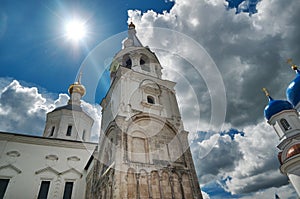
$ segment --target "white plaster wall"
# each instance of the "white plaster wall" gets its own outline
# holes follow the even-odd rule
[[[166,118],[173,118],[175,117],[180,118],[180,114],[178,106],[176,99],[174,87],[176,83],[166,80],[164,80],[142,74],[123,67],[119,67],[117,74],[117,78],[119,76],[113,83],[110,88],[107,95],[104,100],[106,102],[101,104],[103,107],[103,111],[102,124],[101,126],[102,130],[105,130],[110,122],[118,115],[130,118],[134,113],[140,111],[145,113],[154,114]],[[148,80],[156,84],[160,87],[160,94],[155,94],[146,92],[141,88],[141,84],[144,80]],[[156,102],[155,104],[148,104],[146,98],[148,94],[154,97]]]
[[[84,168],[88,160],[96,145],[97,144],[87,143],[83,146],[81,142],[60,141],[58,140],[18,135],[12,136],[0,133],[0,178],[10,178],[6,193],[4,198],[10,199],[17,198],[28,199],[37,198],[40,187],[41,180],[51,180],[48,198],[62,198],[65,184],[66,181],[74,181],[72,196],[73,199],[84,198],[85,188],[85,173]],[[54,155],[52,158],[45,158],[50,155]],[[53,157],[56,156],[57,160]]]
[[[74,140],[82,141],[82,136],[84,129],[86,133],[85,136],[85,141],[89,141],[90,139],[91,134],[91,130],[93,123],[93,119],[88,116],[83,112],[67,110],[62,109],[54,112],[48,113],[47,118],[45,129],[44,136],[49,137],[52,127],[55,126],[55,129],[54,134],[51,138],[58,138]],[[72,131],[71,136],[66,136],[68,125],[72,125]]]
[[[300,166],[297,167],[288,172],[288,174],[287,174],[289,179],[294,187],[298,195],[300,196]]]

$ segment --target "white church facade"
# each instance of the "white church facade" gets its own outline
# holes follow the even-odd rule
[[[102,109],[102,117],[99,143],[89,142],[93,123],[93,119],[82,110],[80,103],[82,97],[85,93],[85,87],[81,84],[80,79],[69,87],[70,99],[67,105],[55,109],[47,114],[45,129],[42,137],[0,132],[0,198],[12,199],[19,198],[30,199],[35,198],[40,199],[51,198],[76,199],[84,198],[119,199],[202,199],[202,195],[188,142],[188,133],[184,129],[175,94],[174,82],[162,79],[162,68],[155,54],[148,47],[144,47],[137,37],[134,24],[131,23],[128,28],[128,37],[123,42],[123,46],[113,59],[110,70],[111,74],[111,86],[101,103]]]
[[[98,144],[89,142],[93,123],[93,119],[84,112],[80,105],[80,99],[85,93],[85,88],[78,82],[76,82],[69,87],[70,99],[66,106],[59,107],[48,113],[43,137],[0,132],[0,198],[14,199],[21,198],[27,199],[36,198],[40,199],[49,198],[65,199],[70,198],[85,198],[86,175],[90,159],[97,148]]]

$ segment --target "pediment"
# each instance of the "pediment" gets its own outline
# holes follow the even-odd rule
[[[41,169],[35,172],[35,174],[40,174],[48,172],[53,173],[56,175],[57,175],[61,174],[56,170],[51,167],[48,167]]]
[[[6,165],[0,166],[0,175],[7,176],[14,176],[21,173],[22,171],[18,168],[11,164]]]
[[[60,173],[60,175],[67,175],[74,176],[75,175],[81,178],[83,175],[83,174],[74,168],[72,168],[67,170],[66,170]]]

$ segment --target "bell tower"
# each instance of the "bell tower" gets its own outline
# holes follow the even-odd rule
[[[106,97],[101,101],[102,111],[102,125],[101,123],[99,158],[100,162],[97,183],[93,186],[97,193],[95,198],[109,199],[109,198],[132,199],[140,198],[165,199],[181,198],[190,199],[198,199],[202,197],[188,142],[188,132],[184,130],[174,90],[175,83],[161,78],[161,65],[155,54],[148,47],[144,47],[136,35],[135,25],[131,22],[128,27],[128,36],[122,43],[122,50],[115,55],[110,68],[111,76],[111,85]]]

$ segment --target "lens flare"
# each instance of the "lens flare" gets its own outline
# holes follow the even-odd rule
[[[67,38],[72,40],[74,41],[78,41],[82,39],[86,36],[86,28],[85,23],[79,20],[74,19],[66,23],[65,27],[66,33]]]

